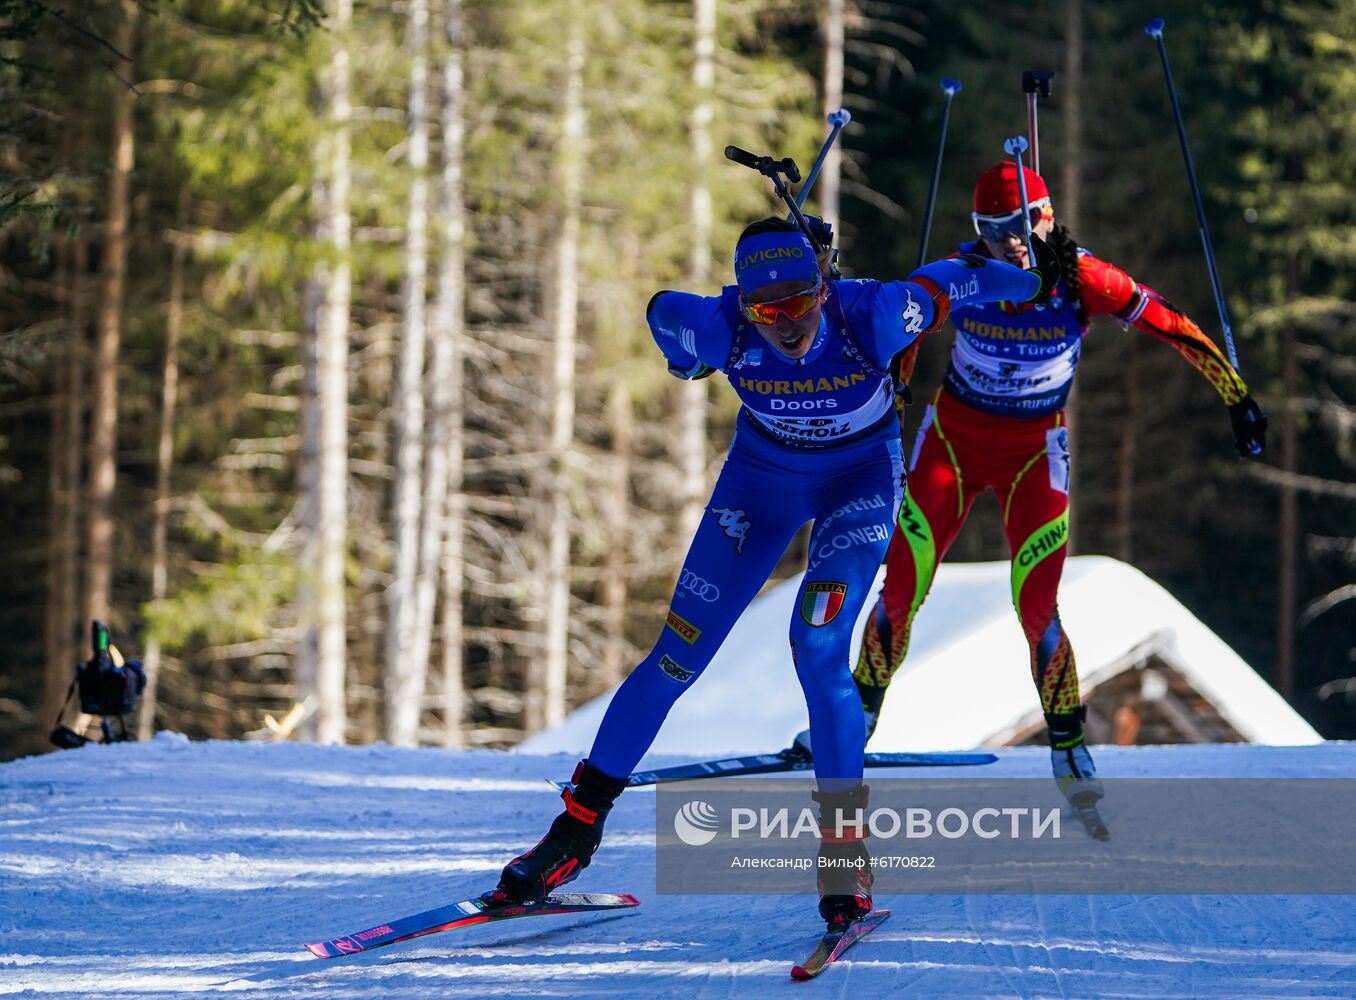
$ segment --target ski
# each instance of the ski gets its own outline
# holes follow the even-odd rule
[[[875,910],[869,914],[839,928],[832,928],[826,931],[812,954],[801,964],[793,966],[790,976],[796,980],[808,980],[818,975],[830,964],[838,959],[850,946],[880,925],[891,915],[891,910]]]
[[[566,893],[549,896],[540,902],[496,906],[479,897],[464,900],[316,944],[305,944],[306,949],[318,958],[329,958],[366,951],[379,947],[464,926],[520,917],[593,912],[638,906],[640,900],[629,894],[588,893]]]
[[[811,760],[778,754],[764,754],[687,764],[631,773],[627,787],[632,787],[712,777],[725,777],[811,770],[814,764]],[[866,753],[865,766],[869,768],[938,766],[967,766],[988,764],[997,761],[995,754],[983,752],[959,752],[903,753]],[[568,785],[567,781],[552,780],[551,784],[561,791]]]

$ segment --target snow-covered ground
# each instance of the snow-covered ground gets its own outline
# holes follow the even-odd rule
[[[0,764],[0,995],[162,997],[228,993],[265,997],[629,996],[721,998],[799,993],[839,997],[1356,997],[1356,898],[1338,896],[892,897],[878,900],[894,917],[813,984],[791,984],[787,970],[812,947],[818,930],[812,897],[656,897],[653,794],[638,789],[624,795],[611,819],[603,852],[573,888],[633,892],[643,900],[638,910],[584,917],[556,917],[467,928],[331,962],[314,959],[300,946],[474,894],[492,884],[503,861],[538,838],[559,805],[544,779],[567,776],[574,762],[567,756],[198,742],[164,733],[149,744],[91,747]],[[1356,777],[1356,744],[1305,747],[1213,746],[1100,749],[1103,773],[1118,776]],[[1048,774],[1046,753],[1023,748],[1002,751],[987,775],[1031,776]]]

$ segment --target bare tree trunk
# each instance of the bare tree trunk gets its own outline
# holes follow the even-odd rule
[[[630,394],[624,382],[619,379],[612,386],[608,404],[608,420],[612,442],[612,464],[607,508],[610,542],[603,588],[606,628],[601,680],[605,689],[610,689],[623,681],[626,664],[625,616],[628,591],[627,581],[630,461],[632,414]]]
[[[691,286],[695,291],[704,288],[710,278],[713,217],[711,198],[707,180],[712,153],[710,126],[713,116],[717,11],[717,0],[694,0],[694,56],[693,81],[697,96],[690,123],[693,163],[690,207],[692,238],[690,273]],[[682,509],[680,515],[680,532],[683,537],[694,536],[703,513],[707,489],[706,481],[707,451],[706,429],[707,383],[703,380],[684,382],[681,387],[681,435]]]
[[[303,449],[309,434],[314,451],[312,471],[303,473],[302,485],[313,492],[305,502],[309,529],[302,557],[301,642],[298,666],[298,701],[314,698],[315,712],[298,727],[298,735],[328,743],[345,741],[347,713],[345,692],[346,620],[344,561],[347,531],[347,456],[349,311],[351,295],[351,218],[349,209],[351,122],[349,33],[352,21],[352,0],[336,0],[330,25],[332,52],[322,91],[329,129],[316,166],[323,181],[317,233],[329,256],[316,270],[317,291],[313,365],[314,416],[303,422]]]
[[[321,442],[321,423],[319,381],[319,341],[324,289],[324,267],[316,266],[302,289],[300,333],[302,364],[298,474],[299,535],[303,540],[300,556],[297,598],[298,643],[294,666],[294,701],[300,705],[315,700],[318,685],[320,645],[319,544],[320,534],[319,497]],[[311,198],[312,234],[317,243],[322,239],[329,195],[325,177],[328,166],[329,139],[320,140],[314,152]],[[317,729],[314,711],[304,713],[293,728],[297,738],[315,740]]]
[[[546,586],[545,669],[542,686],[528,690],[526,723],[530,731],[559,724],[564,719],[569,627],[571,525],[569,487],[573,451],[578,287],[578,260],[585,134],[585,115],[583,104],[584,33],[582,19],[577,13],[570,25],[567,53],[566,77],[559,156],[563,212],[557,249],[556,304],[552,391],[553,399],[550,457],[552,471]]]
[[[412,177],[405,232],[402,336],[396,388],[396,459],[393,516],[393,576],[387,591],[386,671],[386,740],[396,746],[417,746],[429,651],[431,619],[421,635],[416,596],[420,568],[421,514],[423,491],[425,312],[427,257],[428,74],[427,61],[429,8],[427,0],[409,0],[406,45],[412,56],[408,114],[408,163]],[[424,517],[434,518],[432,507]]]
[[[67,356],[63,360],[68,368],[64,423],[66,430],[65,448],[61,460],[64,465],[63,482],[66,493],[58,535],[61,540],[59,576],[62,585],[58,596],[60,631],[60,659],[64,666],[61,690],[54,696],[60,700],[70,679],[72,666],[80,656],[74,637],[81,612],[80,550],[81,546],[80,527],[82,520],[82,463],[84,455],[85,377],[88,360],[87,329],[88,245],[83,235],[76,235],[72,249],[71,316]]]
[[[64,573],[67,567],[63,555],[71,540],[62,534],[67,511],[74,498],[66,477],[65,456],[73,433],[67,401],[70,393],[70,366],[66,356],[74,349],[79,334],[73,321],[74,306],[70,300],[76,282],[69,244],[59,240],[54,247],[54,285],[65,288],[68,296],[65,310],[66,330],[54,343],[51,358],[53,384],[49,446],[48,570],[44,610],[44,681],[42,705],[38,721],[39,737],[45,737],[58,713],[71,678],[72,663],[68,656],[70,621],[61,599],[65,589]]]
[[[824,25],[825,47],[824,80],[824,115],[837,110],[842,106],[843,96],[845,30],[844,25],[845,0],[827,0]],[[826,156],[819,181],[819,202],[824,220],[837,229],[839,215],[839,196],[842,162],[841,143],[837,143]]]
[[[1057,205],[1061,219],[1076,235],[1080,217],[1083,135],[1081,108],[1081,96],[1083,85],[1083,0],[1066,0],[1066,36],[1064,73],[1065,79],[1061,87],[1065,144],[1062,174],[1062,191]],[[1077,496],[1080,466],[1076,443],[1078,435],[1078,392],[1076,382],[1066,403],[1068,441],[1071,455],[1069,491],[1071,496]],[[1078,522],[1076,516],[1071,516],[1067,543],[1069,555],[1075,553]]]
[[[1127,339],[1123,370],[1123,414],[1120,430],[1116,502],[1116,556],[1126,563],[1133,561],[1134,489],[1137,428],[1135,417],[1139,409],[1139,340],[1132,331]]]
[[[1298,493],[1294,478],[1298,471],[1298,429],[1294,402],[1298,392],[1298,375],[1295,332],[1290,326],[1281,329],[1282,373],[1282,405],[1280,409],[1280,464],[1284,477],[1280,486],[1280,504],[1277,540],[1278,548],[1278,577],[1275,687],[1288,701],[1294,698],[1295,644],[1297,612],[1297,581],[1299,540]],[[1299,289],[1299,262],[1297,254],[1291,253],[1287,277],[1287,298],[1293,300]]]
[[[462,188],[464,148],[463,0],[448,0],[445,25],[447,44],[442,66],[442,167],[439,198],[441,248],[431,329],[432,357],[429,383],[432,412],[428,444],[420,573],[417,602],[420,629],[431,631],[440,575],[443,582],[441,681],[442,745],[455,748],[462,744],[461,724],[464,708],[462,669],[462,557],[464,509],[461,494],[463,483],[463,341],[465,334],[465,213]]]
[[[178,354],[184,307],[184,277],[186,244],[176,232],[172,245],[165,357],[163,367],[161,421],[158,444],[151,554],[152,602],[157,606],[167,594],[167,537],[175,415],[178,391]],[[156,712],[158,683],[161,661],[161,646],[158,638],[153,632],[147,640],[143,662],[147,682],[138,715],[138,738],[145,740],[153,735]],[[189,199],[187,188],[180,191],[177,228],[182,230],[187,223]]]
[[[463,470],[462,434],[457,420],[449,440],[449,475],[447,501],[447,530],[443,545],[441,627],[444,738],[443,745],[451,749],[464,745],[462,725],[465,714],[465,699],[463,673],[464,626],[463,619],[465,495],[462,491]],[[453,370],[460,371],[460,364]]]
[[[130,177],[134,164],[135,143],[131,86],[135,76],[135,63],[131,60],[139,8],[133,0],[121,0],[118,19],[112,34],[112,45],[129,59],[117,63],[117,75],[108,76],[111,94],[111,164],[107,192],[107,211],[101,267],[100,298],[96,326],[91,410],[89,512],[84,619],[108,619],[113,563],[114,522],[112,501],[116,476],[117,390],[121,324],[127,262]]]

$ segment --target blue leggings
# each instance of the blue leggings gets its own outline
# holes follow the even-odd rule
[[[790,626],[792,656],[808,708],[817,779],[829,789],[861,782],[865,731],[862,707],[852,679],[850,648],[852,631],[886,550],[903,493],[905,474],[899,435],[892,427],[861,442],[820,450],[797,450],[770,442],[746,425],[743,418],[683,566],[665,627],[652,650],[618,689],[604,717],[589,756],[592,765],[616,778],[629,774],[652,743],[674,702],[698,679],[748,604],[760,590],[801,525],[814,520],[807,570]],[[750,688],[750,710],[756,711],[756,690]]]

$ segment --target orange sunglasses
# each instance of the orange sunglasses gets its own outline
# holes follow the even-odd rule
[[[805,316],[815,307],[822,304],[827,295],[828,288],[822,279],[818,279],[815,285],[806,290],[766,302],[752,303],[741,297],[741,307],[746,316],[753,322],[760,325],[773,325],[778,315],[783,313],[789,320],[797,320]]]

